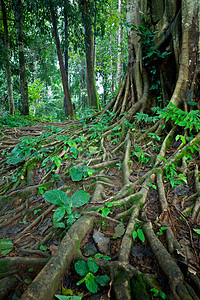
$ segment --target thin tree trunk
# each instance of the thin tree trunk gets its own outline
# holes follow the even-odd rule
[[[64,9],[64,28],[65,42],[64,57],[64,61],[66,77],[68,88],[69,90],[69,56],[68,52],[69,44],[69,31],[68,18],[69,2],[70,1],[66,0],[66,3]],[[64,102],[65,118],[68,114],[68,112],[65,97],[64,98]]]
[[[22,21],[23,17],[23,8],[21,0],[18,0],[17,7],[17,19],[18,39],[18,45],[19,59],[19,63],[20,83],[21,103],[21,111],[22,115],[29,115],[29,106],[28,91],[28,87],[26,74],[25,61],[24,50],[23,31]]]
[[[86,0],[81,1],[81,2],[84,9],[84,14],[83,12],[82,16],[85,32],[85,41],[86,61],[86,77],[87,87],[89,106],[91,108],[95,108],[99,109],[99,103],[97,93],[95,77],[94,64],[95,60],[94,41],[94,37],[92,29],[91,18],[88,6],[88,4],[87,0]]]
[[[68,81],[66,73],[64,64],[61,50],[60,41],[58,33],[56,18],[53,5],[53,1],[51,0],[49,0],[49,4],[52,18],[53,28],[56,45],[58,58],[59,62],[61,75],[62,79],[63,88],[64,92],[65,100],[66,105],[69,115],[73,117],[73,111],[70,94],[68,85]]]
[[[118,41],[118,52],[117,69],[117,85],[121,84],[123,75],[123,28],[121,24],[119,24]],[[118,8],[119,12],[120,19],[122,19],[119,21],[122,21],[123,9],[123,0],[119,0]]]
[[[112,32],[110,32],[110,45],[111,61],[111,91],[114,92],[114,77],[113,62],[113,56],[114,58],[113,49],[113,39]]]
[[[3,17],[4,33],[4,37],[5,55],[5,64],[6,68],[7,84],[8,95],[9,107],[9,111],[11,115],[14,115],[15,113],[15,109],[13,95],[13,91],[12,80],[10,64],[9,59],[9,47],[8,32],[7,17],[6,13],[6,9],[5,4],[3,0],[1,0],[1,5]]]

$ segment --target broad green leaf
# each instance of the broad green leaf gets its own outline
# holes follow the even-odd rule
[[[98,289],[98,285],[95,279],[96,279],[94,275],[90,273],[88,273],[85,278],[85,283],[87,288],[90,292],[94,294],[97,293]]]
[[[72,207],[74,208],[82,206],[87,203],[89,202],[90,198],[90,194],[87,192],[83,190],[82,190],[75,192],[72,196],[70,200],[72,201]]]
[[[62,205],[61,207],[58,207],[54,213],[53,218],[53,222],[54,224],[61,220],[64,216],[65,214],[65,209]]]
[[[77,273],[81,276],[86,276],[87,273],[88,275],[89,269],[87,263],[84,261],[77,261],[75,264],[75,269]]]
[[[110,277],[106,275],[102,275],[100,276],[96,276],[96,282],[102,286],[104,286],[108,285],[110,281]]]
[[[133,240],[135,240],[137,238],[138,234],[135,230],[134,230],[132,234]]]
[[[98,271],[99,267],[97,263],[95,262],[93,258],[89,258],[87,262],[88,266],[90,272],[95,273]]]
[[[55,189],[54,190],[48,191],[43,194],[43,197],[47,202],[52,203],[56,205],[60,205],[62,206],[64,202],[65,205],[69,205],[69,198],[66,194],[65,192]]]
[[[0,243],[0,253],[1,255],[5,255],[12,251],[13,247],[13,243],[8,239],[3,238],[1,242]]]
[[[137,229],[138,238],[143,242],[145,241],[145,237],[142,229]]]
[[[193,229],[193,231],[194,231],[198,234],[200,234],[200,229]]]
[[[70,170],[70,175],[72,180],[74,181],[78,181],[82,180],[83,176],[83,168],[82,166],[78,166],[76,167],[72,167]]]

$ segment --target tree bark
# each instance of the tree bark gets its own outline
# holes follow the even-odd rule
[[[84,0],[80,1],[80,9],[82,9],[82,20],[84,28],[85,34],[85,43],[86,63],[86,80],[87,84],[88,102],[90,108],[94,108],[99,109],[99,101],[98,99],[96,86],[95,75],[94,65],[95,61],[94,40],[93,30],[92,29],[91,17],[88,5],[88,1],[87,0]]]
[[[72,105],[69,88],[68,85],[68,81],[66,73],[61,50],[60,41],[57,26],[56,18],[52,0],[49,0],[50,12],[51,12],[53,27],[54,35],[56,44],[57,52],[60,68],[62,80],[63,87],[65,99],[65,103],[67,108],[67,110],[70,116],[73,117],[73,110]]]
[[[18,45],[19,59],[19,63],[20,83],[21,103],[21,111],[22,115],[29,115],[29,106],[28,91],[28,87],[26,73],[25,60],[24,49],[23,30],[22,19],[23,21],[23,5],[21,1],[22,0],[18,0],[17,7],[17,19],[18,39]]]
[[[123,28],[121,24],[119,24],[118,39],[118,51],[117,68],[117,86],[119,86],[121,84],[123,75]],[[119,0],[118,5],[118,9],[120,20],[120,22],[122,22],[123,14],[123,0]]]
[[[15,109],[13,95],[13,91],[12,78],[10,64],[10,60],[9,56],[10,56],[9,46],[8,31],[7,18],[6,9],[5,5],[4,0],[1,0],[1,5],[3,17],[4,33],[4,37],[5,55],[5,63],[6,69],[7,85],[8,95],[9,107],[9,111],[11,115],[14,115],[15,113]]]

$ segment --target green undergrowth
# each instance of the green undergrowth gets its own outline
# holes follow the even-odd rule
[[[22,127],[31,126],[37,123],[56,122],[56,120],[50,117],[46,116],[39,117],[29,116],[23,116],[18,113],[13,116],[13,115],[6,114],[2,116],[0,116],[0,127],[6,127],[4,126],[11,128],[18,127]]]

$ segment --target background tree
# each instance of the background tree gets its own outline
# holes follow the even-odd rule
[[[23,28],[24,13],[23,10],[23,4],[21,0],[18,0],[15,5],[16,13],[16,18],[18,37],[18,46],[19,60],[19,64],[20,84],[21,104],[21,111],[22,115],[29,115],[29,107],[28,90],[28,86],[26,72],[25,58],[24,51],[24,47]]]
[[[73,116],[73,111],[70,94],[68,84],[68,77],[67,77],[65,68],[62,54],[61,50],[60,41],[58,33],[56,18],[53,5],[53,1],[51,0],[49,0],[50,9],[51,13],[53,26],[55,39],[56,43],[58,57],[60,68],[63,86],[64,93],[65,97],[65,101],[68,113],[71,116]]]
[[[6,7],[4,1],[5,0],[1,0],[2,15],[3,19],[4,33],[4,42],[5,50],[4,55],[5,59],[7,83],[8,96],[9,104],[9,111],[11,115],[14,115],[15,113],[15,108],[13,96],[13,90],[12,79],[10,63],[10,55],[9,38],[8,31],[7,16]]]

